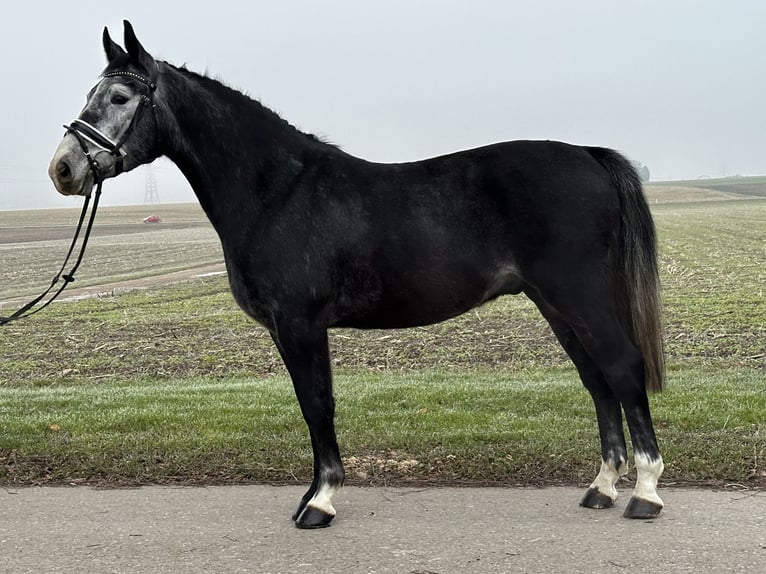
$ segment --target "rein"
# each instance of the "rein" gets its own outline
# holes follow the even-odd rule
[[[86,218],[91,200],[91,194],[86,196],[75,233],[64,261],[60,269],[44,292],[7,317],[0,316],[0,327],[13,321],[32,316],[49,306],[64,290],[69,284],[75,281],[74,275],[82,261],[90,236],[102,191],[102,185],[105,178],[101,175],[99,162],[90,153],[86,140],[114,156],[115,160],[115,177],[123,172],[123,158],[125,154],[122,147],[147,108],[154,109],[153,96],[156,86],[156,74],[149,79],[134,73],[125,71],[105,73],[104,77],[126,76],[140,81],[149,88],[149,95],[143,95],[126,130],[116,142],[84,120],[76,119],[68,126],[64,126],[67,134],[72,134],[78,142],[87,160],[96,185],[95,197],[76,260],[69,272],[64,271],[75,249]],[[63,282],[44,303],[38,306],[57,285],[61,279]]]
[[[23,306],[11,315],[7,317],[0,316],[0,327],[14,321],[31,316],[43,310],[49,305],[61,294],[68,284],[75,280],[74,274],[82,261],[95,217],[101,193],[102,182],[100,180],[95,193],[95,198],[78,256],[74,264],[68,273],[64,272],[67,264],[73,252],[81,231],[88,209],[91,198],[90,194],[86,197],[77,226],[75,234],[63,263],[59,271],[54,277],[48,288],[40,295]],[[54,288],[62,278],[63,282],[50,298],[41,305],[35,308]]]

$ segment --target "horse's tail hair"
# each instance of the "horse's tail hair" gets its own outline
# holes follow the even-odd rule
[[[616,265],[617,299],[618,307],[622,309],[622,320],[632,340],[643,356],[646,389],[657,393],[662,390],[664,382],[664,347],[662,335],[660,287],[655,226],[638,175],[630,162],[620,154],[612,150],[601,148],[588,148],[589,152],[609,173],[618,191],[620,206],[620,227]]]

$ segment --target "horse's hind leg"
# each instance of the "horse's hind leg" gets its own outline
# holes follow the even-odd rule
[[[652,422],[645,383],[644,364],[641,354],[627,337],[613,314],[611,321],[606,317],[597,318],[588,325],[573,325],[573,329],[589,355],[599,367],[610,389],[622,406],[630,433],[634,454],[637,478],[635,487],[623,515],[629,518],[652,518],[657,516],[663,507],[663,503],[656,490],[657,482],[664,468]]]
[[[332,497],[343,483],[344,473],[334,429],[334,400],[332,392],[332,379],[327,334],[326,330],[298,332],[294,329],[281,329],[272,336],[290,374],[303,416],[309,430],[314,458],[314,474],[312,483],[292,517],[298,528],[318,528],[329,526],[336,512],[332,505]]]
[[[626,458],[620,413],[620,405],[624,411],[631,437],[637,472],[636,486],[624,514],[628,518],[649,518],[657,516],[664,505],[655,490],[663,466],[652,423],[645,384],[643,359],[639,351],[628,338],[618,319],[608,291],[600,292],[598,286],[592,284],[578,293],[571,291],[564,297],[527,291],[551,324],[557,336],[577,367],[583,382],[592,395],[596,407],[601,437],[603,462],[598,476],[583,499],[582,504],[591,507],[605,506],[601,503],[615,495],[614,484],[623,471]]]
[[[621,406],[607,384],[601,372],[585,351],[571,328],[551,306],[538,294],[530,289],[525,292],[535,303],[550,325],[557,338],[575,365],[584,385],[591,395],[594,403],[598,422],[601,447],[601,469],[580,502],[581,506],[598,509],[612,507],[617,498],[618,494],[615,486],[620,477],[627,472],[627,449],[623,431]]]

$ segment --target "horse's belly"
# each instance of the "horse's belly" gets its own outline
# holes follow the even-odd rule
[[[505,294],[516,294],[522,291],[523,281],[514,266],[504,265],[495,272],[482,277],[477,274],[461,275],[432,275],[419,281],[411,279],[389,282],[376,294],[359,300],[348,306],[348,313],[341,313],[336,326],[370,329],[404,328],[428,325],[444,321],[462,314],[492,299]]]

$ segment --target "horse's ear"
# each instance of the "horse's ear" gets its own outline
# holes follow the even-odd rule
[[[107,61],[111,63],[114,59],[126,52],[117,44],[112,40],[109,34],[107,27],[105,27],[103,31],[103,35],[102,39],[105,52],[106,53]]]
[[[143,66],[146,70],[151,70],[155,63],[153,58],[143,47],[138,40],[132,26],[129,21],[124,20],[124,34],[125,46],[132,61]]]

